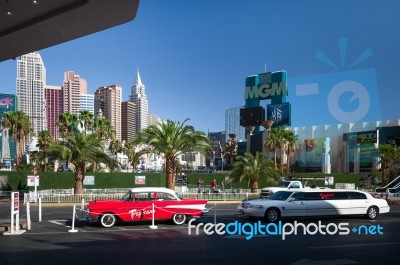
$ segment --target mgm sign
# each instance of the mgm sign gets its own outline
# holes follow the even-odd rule
[[[287,73],[284,71],[278,71],[276,72],[267,72],[247,77],[245,82],[246,86],[244,95],[245,103],[245,107],[240,110],[240,125],[247,128],[246,134],[252,135],[250,151],[254,154],[260,148],[252,148],[259,145],[262,149],[262,136],[258,129],[261,124],[266,129],[271,128],[271,126],[285,126],[290,125],[290,117],[291,109],[290,105],[287,101],[288,92],[287,87]],[[270,103],[265,108],[260,104],[262,100],[270,100]],[[267,109],[267,112],[265,116],[265,109]]]

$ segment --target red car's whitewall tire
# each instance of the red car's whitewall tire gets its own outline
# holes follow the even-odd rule
[[[185,223],[186,221],[186,215],[177,213],[173,215],[172,219],[173,223],[177,225],[181,225]]]
[[[108,228],[114,226],[116,222],[116,218],[114,214],[112,214],[106,213],[108,214],[103,214],[100,219],[100,224],[104,227]]]

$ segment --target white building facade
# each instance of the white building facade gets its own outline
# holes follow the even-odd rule
[[[138,132],[148,127],[148,100],[145,91],[145,87],[141,80],[141,78],[138,70],[137,72],[135,82],[133,86],[132,85],[131,93],[129,101],[135,103],[136,109],[136,132]]]
[[[16,90],[18,105],[18,110],[26,113],[30,120],[32,128],[36,133],[47,129],[46,104],[45,97],[46,75],[46,69],[39,53],[37,52],[33,52],[28,54],[20,56],[17,60],[17,67]]]

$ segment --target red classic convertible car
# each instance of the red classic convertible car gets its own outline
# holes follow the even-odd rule
[[[123,196],[121,200],[96,200],[88,202],[89,216],[90,222],[99,222],[104,227],[112,227],[118,221],[130,222],[137,221],[152,220],[152,208],[154,203],[154,220],[167,219],[171,219],[174,223],[179,225],[185,223],[187,217],[198,217],[207,212],[206,205],[208,200],[199,200],[195,198],[184,198],[171,189],[163,188],[156,188],[145,187],[141,188],[132,188]]]

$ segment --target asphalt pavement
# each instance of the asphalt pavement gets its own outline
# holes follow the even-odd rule
[[[87,222],[84,218],[83,211],[78,210],[73,219],[73,205],[42,207],[42,221],[38,222],[38,206],[31,206],[32,228],[20,235],[0,235],[0,255],[2,264],[114,264],[118,263],[155,264],[177,263],[182,264],[243,264],[247,263],[304,265],[305,264],[380,264],[388,262],[396,264],[399,259],[400,235],[398,227],[400,220],[400,206],[392,204],[390,213],[381,216],[375,220],[368,220],[361,217],[350,217],[311,219],[286,219],[282,223],[286,228],[301,223],[310,228],[308,232],[314,233],[313,229],[319,222],[322,227],[328,227],[329,233],[304,234],[300,228],[297,234],[286,235],[284,239],[270,227],[270,234],[252,233],[251,239],[249,231],[259,225],[263,226],[267,224],[242,217],[236,213],[237,203],[229,204],[217,204],[209,203],[210,213],[198,220],[178,227],[167,221],[154,222],[158,229],[150,229],[151,222],[133,223],[123,223],[107,229]],[[233,232],[233,225],[242,225],[235,233],[218,233],[213,224],[231,226]],[[345,223],[350,230],[348,234],[342,235],[334,229]],[[1,219],[10,207],[0,203]]]

